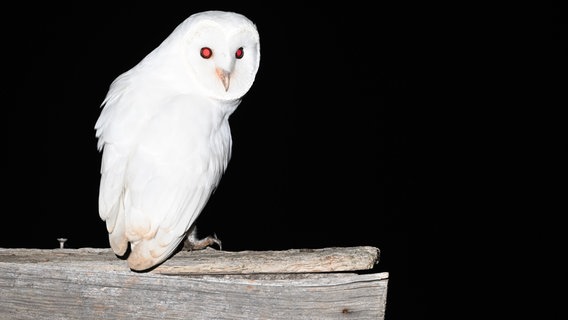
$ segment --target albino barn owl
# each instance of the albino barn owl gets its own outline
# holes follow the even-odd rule
[[[161,44],[130,70],[120,75],[113,81],[101,106],[103,108],[95,126],[98,150],[102,152],[101,175],[99,195],[99,213],[108,230],[110,245],[116,255],[126,257],[130,269],[142,271],[156,266],[170,257],[183,242],[189,249],[199,249],[220,242],[214,237],[197,240],[194,223],[220,181],[231,157],[232,139],[228,120],[252,85],[259,67],[260,53],[259,35],[255,24],[243,15],[233,12],[207,11],[192,15],[180,24]]]

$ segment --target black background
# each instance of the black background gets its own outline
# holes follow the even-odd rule
[[[440,232],[437,171],[430,163],[447,161],[435,147],[437,106],[443,102],[436,95],[442,85],[452,82],[450,60],[455,34],[439,26],[436,19],[400,8],[300,8],[294,7],[247,8],[243,6],[213,6],[183,2],[165,5],[75,5],[63,8],[36,8],[8,27],[6,58],[5,75],[16,86],[6,88],[5,127],[4,141],[6,185],[11,189],[7,201],[10,233],[0,237],[0,247],[55,248],[59,237],[69,238],[65,247],[108,247],[106,228],[97,211],[100,155],[96,147],[94,125],[110,83],[161,43],[179,23],[195,12],[212,9],[241,12],[257,24],[261,41],[261,64],[254,85],[230,119],[233,141],[233,156],[221,183],[197,221],[200,236],[216,233],[228,251],[371,245],[382,250],[379,263],[372,272],[390,272],[386,319],[419,319],[431,309],[424,276],[432,267],[434,240]]]

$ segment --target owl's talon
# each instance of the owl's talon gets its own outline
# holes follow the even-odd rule
[[[219,248],[219,250],[222,250],[222,245],[221,241],[217,238],[216,234],[214,232],[213,236],[209,236],[205,238],[201,239],[197,239],[193,237],[187,237],[184,242],[183,250],[189,251],[200,250],[210,247],[214,244],[216,244]]]
[[[214,239],[212,241],[220,248],[218,249],[222,251],[222,244],[221,240],[217,237],[216,233],[214,233],[212,238]]]

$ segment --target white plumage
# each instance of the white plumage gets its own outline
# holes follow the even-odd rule
[[[179,25],[161,44],[134,67],[114,80],[102,105],[103,109],[95,125],[98,148],[102,155],[99,207],[100,217],[106,222],[110,244],[115,253],[120,256],[127,254],[128,266],[134,270],[143,270],[156,266],[168,258],[188,236],[190,241],[196,242],[193,224],[218,184],[231,156],[232,139],[228,119],[252,85],[259,67],[260,55],[259,35],[255,25],[245,16],[233,12],[207,11],[192,15]]]

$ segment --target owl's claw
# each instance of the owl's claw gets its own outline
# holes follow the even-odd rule
[[[215,243],[219,248],[219,250],[222,250],[222,245],[221,241],[217,238],[216,234],[214,232],[213,236],[209,236],[205,238],[201,239],[197,239],[193,237],[187,237],[184,242],[183,250],[189,251],[198,250],[204,249],[211,246]]]

